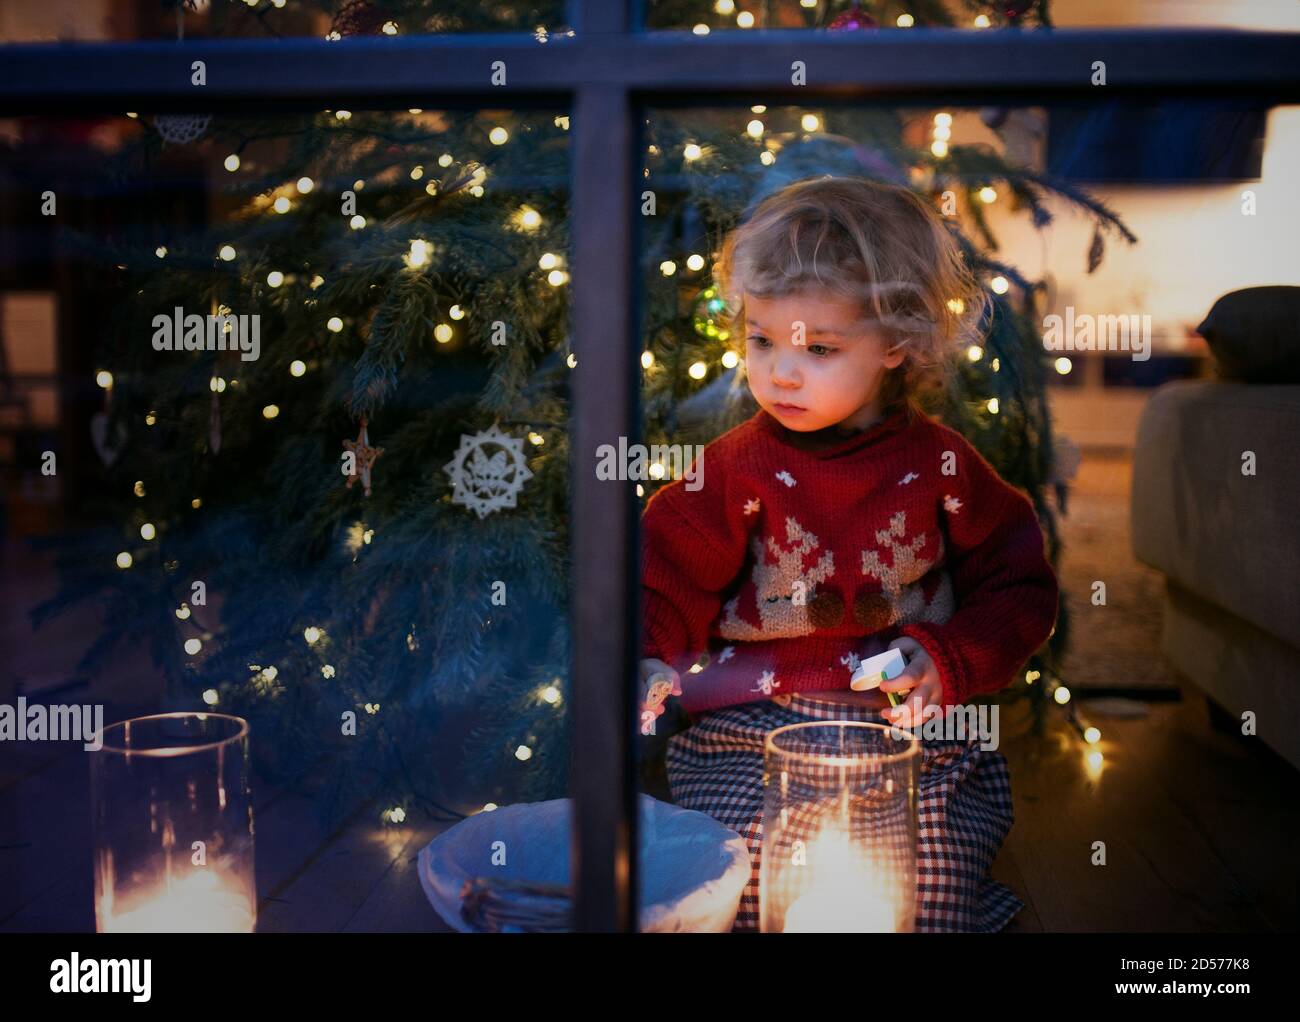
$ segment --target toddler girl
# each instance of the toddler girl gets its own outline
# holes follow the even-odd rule
[[[694,725],[669,739],[666,768],[674,802],[709,814],[745,836],[753,864],[734,929],[757,929],[764,737],[775,728],[807,720],[871,720],[919,730],[924,720],[972,697],[1004,688],[1053,631],[1059,590],[1028,498],[1008,485],[961,435],[924,414],[912,399],[920,384],[975,338],[987,302],[940,217],[909,190],[862,179],[823,177],[793,184],[764,200],[724,243],[717,274],[735,326],[745,332],[745,373],[759,412],[703,448],[703,485],[688,490],[681,479],[654,493],[643,515],[643,714],[661,714],[666,693],[678,694]],[[1006,759],[974,739],[921,741],[916,930],[997,931],[1024,905],[986,873],[1014,819]],[[897,647],[909,662],[904,674],[867,693],[848,690],[859,660]],[[903,698],[898,710],[889,708],[889,690]]]

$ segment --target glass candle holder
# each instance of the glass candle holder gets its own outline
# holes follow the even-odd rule
[[[247,721],[218,713],[177,712],[126,720],[104,728],[102,749],[91,753],[91,775],[96,923],[98,932],[253,932],[256,919],[253,818]]]
[[[873,722],[813,721],[779,728],[768,734],[765,753],[763,836],[760,869],[761,928],[763,932],[910,932],[914,927],[916,885],[918,740],[911,732]]]

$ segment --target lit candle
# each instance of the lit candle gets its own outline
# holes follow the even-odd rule
[[[102,932],[141,933],[254,932],[254,918],[251,906],[246,897],[222,885],[221,880],[213,873],[200,869],[184,880],[161,884],[142,899],[136,908],[114,916],[110,905],[103,916]]]
[[[874,868],[853,850],[847,835],[834,833],[820,836],[809,851],[808,867],[816,870],[811,889],[793,902],[785,914],[783,933],[836,933],[897,932],[897,890],[891,894],[884,872]]]

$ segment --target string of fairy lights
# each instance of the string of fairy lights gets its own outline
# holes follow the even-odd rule
[[[1081,719],[1067,686],[1035,669],[1024,673],[1026,686],[1043,680],[1049,697],[1066,709],[1066,719],[1086,744],[1089,770],[1101,770],[1100,730]],[[302,176],[251,199],[253,212],[274,216],[291,215],[318,186],[310,176]],[[768,107],[754,104],[742,134],[758,144],[757,160],[768,168],[777,161],[783,143],[762,118]],[[724,347],[715,362],[721,370],[735,370],[743,358],[728,346],[729,334],[706,315],[698,332]],[[400,258],[407,272],[422,273],[439,254],[428,239],[413,238]],[[570,279],[564,254],[547,251],[539,256],[536,266],[552,289],[564,287]],[[433,340],[440,345],[449,344],[471,310],[459,302],[448,307],[447,320],[433,325]],[[688,252],[681,260],[663,259],[658,268],[663,277],[680,277],[683,266],[688,274],[703,274],[708,262],[701,252]],[[938,159],[946,158],[954,119],[949,112],[934,113],[930,151]],[[276,289],[302,282],[313,293],[326,282],[320,274],[301,275],[273,269],[265,274],[266,286]],[[505,226],[529,235],[545,226],[541,212],[523,204],[511,213]],[[473,160],[463,163],[469,175],[457,184],[473,198],[485,196],[489,175],[485,166]],[[563,703],[559,677],[534,691],[533,699],[557,710]],[[255,688],[269,691],[279,676],[276,666],[249,665]],[[357,522],[349,532],[348,547],[354,554],[374,540],[375,530]],[[323,653],[329,648],[325,630],[311,624],[301,634],[306,645]],[[689,140],[681,145],[681,158],[688,163],[710,158],[709,146]],[[213,635],[203,630],[183,640],[185,654],[196,658]],[[713,366],[699,358],[685,368],[685,376],[697,384],[707,379]],[[992,206],[1000,197],[992,184],[971,188],[971,199]],[[723,306],[715,286],[701,277],[703,297],[711,314]],[[815,113],[802,113],[798,123],[805,135],[821,131],[823,119]],[[489,143],[497,147],[510,143],[510,129],[497,124],[486,133]],[[94,379],[106,393],[106,407],[110,403],[115,379],[107,369],[99,369]],[[214,375],[209,382],[214,397],[239,384],[237,379]],[[337,314],[324,317],[323,328],[334,335],[346,330],[346,320]],[[240,259],[236,246],[226,242],[217,249],[216,259],[229,263]],[[380,814],[387,824],[405,821],[405,808],[394,804]],[[988,280],[988,288],[998,296],[1007,293],[1011,283],[999,273]],[[236,151],[221,160],[226,173],[237,174],[245,163]],[[511,752],[519,763],[526,763],[533,757],[534,748],[523,740]],[[121,550],[114,559],[118,569],[130,570],[137,560],[130,550]],[[159,529],[148,520],[138,527],[141,541],[156,541]],[[348,219],[347,230],[365,231],[372,223],[359,212]],[[302,378],[310,369],[303,359],[294,359],[287,368],[291,377]],[[175,609],[175,618],[196,628],[190,606],[185,602]],[[652,480],[666,480],[668,467],[657,461],[647,469]],[[201,693],[204,704],[215,707],[221,701],[218,689],[210,688]],[[445,151],[436,158],[437,167],[447,169],[457,162],[453,154]],[[325,679],[336,677],[336,667],[322,656],[319,670]],[[653,351],[641,353],[642,369],[653,372],[657,364]],[[279,405],[270,402],[260,410],[264,419],[273,420],[280,415]],[[974,343],[965,352],[972,363],[982,360],[986,352]],[[408,178],[417,183],[426,177],[424,164],[414,164]],[[325,111],[338,124],[352,119],[350,110]],[[990,415],[999,414],[998,399],[992,396],[982,405]],[[528,438],[535,447],[544,446],[545,436],[529,428]],[[145,480],[134,481],[133,494],[142,500],[147,493]],[[430,180],[421,187],[430,196],[439,194],[439,181]],[[1055,369],[1063,375],[1071,371],[1070,359],[1057,359]],[[570,130],[570,116],[560,114],[553,123],[563,130]],[[157,410],[150,410],[143,419],[148,428],[158,423]],[[366,714],[378,715],[381,704],[368,702],[363,707]],[[154,254],[158,260],[168,259],[170,249],[160,244]],[[722,0],[715,7],[722,14],[730,13],[734,5]],[[960,299],[948,302],[955,314],[964,310]],[[565,357],[570,370],[578,365],[574,352]],[[649,145],[646,156],[661,156],[659,146]],[[360,193],[367,182],[357,178],[351,188]],[[231,315],[230,307],[217,305],[217,315]],[[745,28],[744,12],[737,12],[737,25]],[[200,509],[203,499],[194,497],[190,507]],[[989,364],[994,373],[1001,369],[996,357]],[[416,648],[414,634],[408,636],[408,647]],[[407,112],[416,117],[424,111],[413,107]],[[637,485],[638,496],[645,496],[644,486]],[[489,801],[482,811],[498,808]]]

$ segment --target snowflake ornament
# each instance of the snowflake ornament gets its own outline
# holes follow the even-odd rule
[[[719,656],[719,663],[722,663],[731,658],[735,652],[734,646],[726,646],[721,652]]]
[[[744,514],[747,516],[753,513],[759,512],[761,506],[759,500],[755,498],[746,501],[744,509]]]
[[[775,477],[782,482],[788,487],[793,487],[797,484],[795,480],[788,471],[782,470],[782,471],[775,473]]]
[[[899,486],[907,485],[919,477],[918,473],[908,472],[898,483]]]
[[[945,495],[944,500],[944,507],[947,512],[954,514],[958,512],[963,505],[959,499],[950,495]]]
[[[457,455],[443,467],[452,481],[453,503],[463,504],[482,518],[504,508],[514,508],[523,484],[534,475],[527,466],[523,451],[524,438],[516,438],[504,433],[495,425],[472,436],[462,435]]]
[[[775,680],[774,672],[769,670],[762,673],[754,690],[760,692],[766,696],[771,696],[774,689],[780,687],[780,682]]]

